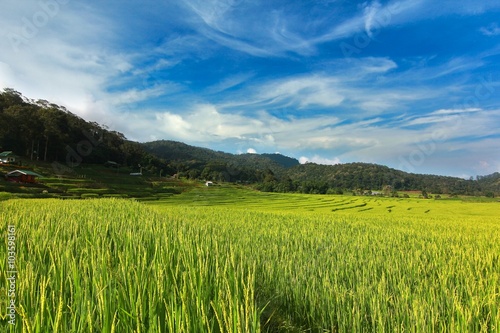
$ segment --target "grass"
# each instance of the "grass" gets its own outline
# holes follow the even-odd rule
[[[9,200],[0,202],[2,235],[6,234],[7,224],[16,226],[16,259],[18,274],[16,284],[17,326],[11,326],[2,321],[0,328],[8,332],[388,332],[498,332],[500,327],[500,209],[497,203],[482,204],[446,201],[360,197],[268,194],[233,188],[201,188],[146,204],[120,199],[63,201],[59,200]],[[2,261],[0,281],[6,287],[5,265]],[[3,256],[7,246],[0,246],[0,252]]]

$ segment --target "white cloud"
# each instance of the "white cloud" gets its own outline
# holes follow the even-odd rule
[[[485,35],[488,36],[496,36],[500,35],[500,28],[497,23],[493,23],[489,25],[490,26],[480,28],[480,32]]]
[[[209,1],[187,0],[188,8],[200,18],[203,24],[191,23],[200,33],[222,45],[256,56],[284,56],[288,51],[303,55],[315,54],[317,45],[331,41],[352,36],[365,29],[371,39],[374,31],[388,26],[393,23],[395,16],[410,12],[421,6],[422,1],[409,0],[405,1],[393,1],[383,7],[377,0],[362,7],[360,11],[349,17],[337,15],[328,15],[328,19],[314,29],[307,29],[308,25],[304,24],[298,13],[306,11],[312,12],[311,7],[305,8],[298,4],[288,6],[282,9],[267,12],[259,11],[260,18],[257,25],[251,13],[258,9],[259,3],[252,4],[239,1]],[[333,4],[328,9],[320,8],[321,4],[316,4],[314,9],[324,12],[325,11],[337,12]]]
[[[247,151],[247,153],[251,154],[255,154],[258,152],[253,148],[248,148]]]
[[[185,110],[180,113],[176,113],[169,111],[156,112],[156,117],[162,125],[157,130],[160,136],[185,140],[191,142],[211,142],[220,141],[228,139],[236,139],[241,140],[258,139],[264,142],[267,127],[266,123],[270,120],[268,116],[261,119],[233,113],[222,113],[215,105],[207,104],[201,104],[195,105],[190,109]]]
[[[212,94],[217,94],[222,92],[240,85],[246,82],[251,79],[254,75],[254,73],[242,73],[240,74],[234,75],[226,78],[221,81],[217,84],[207,88],[205,93]]]
[[[349,63],[343,60],[328,64],[335,68],[340,68],[331,73],[315,72],[305,75],[290,76],[258,83],[258,85],[244,87],[244,93],[238,96],[233,96],[232,101],[223,105],[227,107],[236,107],[253,108],[257,106],[269,109],[283,108],[299,110],[304,110],[318,108],[327,109],[338,114],[348,110],[349,115],[363,116],[372,115],[391,110],[403,110],[408,103],[433,97],[438,92],[430,93],[427,89],[420,87],[399,87],[400,81],[391,76],[390,71],[398,66],[392,60],[385,58],[370,58],[358,59]]]
[[[426,0],[403,0],[399,1],[392,1],[382,6],[377,0],[370,4],[364,3],[361,7],[361,12],[356,14],[349,18],[344,18],[339,20],[339,24],[335,25],[325,33],[314,38],[313,42],[317,44],[351,37],[362,36],[363,29],[368,36],[372,41],[376,32],[395,24],[400,24],[415,20],[415,13],[420,12],[425,6]]]
[[[108,95],[107,100],[112,106],[118,106],[143,101],[151,98],[158,97],[164,95],[167,91],[170,93],[180,90],[175,84],[170,84],[166,83],[161,85],[143,89],[142,90],[135,88],[128,90]]]
[[[203,36],[195,34],[184,34],[182,35],[175,34],[167,36],[169,37],[160,45],[153,49],[153,52],[162,56],[168,57],[169,61],[177,63],[185,58],[194,57],[202,58],[211,53],[213,47],[213,43],[207,40]]]
[[[109,106],[110,102],[105,100],[106,95],[105,91],[108,83],[118,76],[132,69],[128,56],[109,50],[106,45],[113,37],[115,31],[112,23],[93,11],[79,11],[76,3],[70,2],[66,4],[59,3],[58,10],[54,6],[52,14],[44,10],[42,4],[47,2],[27,1],[18,2],[8,0],[0,15],[0,31],[4,31],[6,35],[17,35],[23,38],[22,43],[13,45],[10,38],[0,38],[1,61],[4,65],[0,66],[0,83],[2,87],[11,87],[34,99],[45,99],[64,106],[88,120],[95,121],[104,119],[102,113],[110,112]],[[99,36],[97,43],[95,36]],[[46,22],[41,19],[47,18]]]
[[[181,116],[177,114],[173,114],[169,112],[165,112],[160,114],[156,114],[156,119],[159,124],[159,128],[160,132],[167,133],[173,135],[177,138],[189,140],[192,134],[192,125],[188,122]]]
[[[310,161],[309,160],[307,157],[303,156],[302,155],[299,159],[299,163],[301,164],[305,164]]]
[[[379,58],[375,57],[366,57],[362,58],[343,60],[349,63],[349,67],[354,74],[358,77],[365,77],[372,74],[380,74],[388,72],[398,67],[396,63],[392,60],[388,58],[382,57]],[[345,62],[341,68],[346,68]]]
[[[352,16],[338,20],[339,23],[335,25],[326,32],[310,38],[310,44],[315,45],[327,42],[351,37],[362,36],[362,32],[366,33],[370,41],[376,38],[376,34],[382,29],[397,25],[399,26],[412,23],[421,20],[425,20],[442,16],[447,16],[451,14],[474,15],[478,15],[493,9],[500,8],[500,3],[495,0],[489,0],[478,2],[448,0],[450,1],[412,0],[393,0],[381,5],[379,1],[373,1],[369,4],[365,2],[361,7],[361,12]],[[481,29],[481,32],[487,35],[497,35],[499,29],[495,23],[489,26]]]
[[[467,108],[465,109],[442,109],[429,113],[431,115],[441,115],[456,114],[469,113],[473,112],[477,112],[484,111],[480,108]]]
[[[429,140],[440,141],[452,140],[460,138],[473,138],[490,136],[498,133],[496,124],[500,121],[500,110],[484,110],[472,108],[462,110],[444,109],[433,112],[428,115],[419,117],[406,119],[400,124],[401,128],[416,126],[424,127],[419,129],[421,141]]]
[[[375,27],[373,26],[378,24],[375,21],[377,13],[380,10],[381,6],[379,2],[378,1],[374,1],[371,5],[367,6],[364,11],[365,17],[365,30],[368,36],[371,38],[373,37],[372,30],[373,28],[378,29],[381,27]]]
[[[337,79],[331,77],[307,76],[275,81],[267,84],[263,87],[259,97],[261,100],[268,101],[272,103],[297,105],[302,108],[310,106],[315,106],[330,107],[339,105],[345,99],[339,92]]]
[[[313,163],[325,165],[332,165],[339,164],[341,163],[340,158],[336,157],[332,159],[322,157],[318,155],[314,155],[312,158],[308,158],[304,156],[300,157],[299,159],[299,163],[302,164],[309,163]]]
[[[201,34],[221,45],[259,57],[280,55],[289,50],[300,53],[305,52],[309,49],[307,40],[297,36],[290,32],[288,28],[288,17],[283,21],[284,15],[274,11],[269,12],[261,11],[259,5],[230,0],[208,0],[204,1],[196,0],[189,0],[184,2],[186,8],[199,20],[193,19],[189,20],[190,25]],[[252,14],[258,12],[260,17],[257,24]]]

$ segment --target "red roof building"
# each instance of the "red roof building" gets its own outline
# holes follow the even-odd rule
[[[6,174],[5,176],[8,181],[12,181],[22,183],[36,183],[36,178],[38,177],[42,177],[41,175],[36,173],[32,171],[22,170],[15,170]]]

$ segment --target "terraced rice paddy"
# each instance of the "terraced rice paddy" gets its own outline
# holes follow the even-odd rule
[[[265,193],[229,187],[203,187],[160,201],[147,203],[159,207],[168,207],[182,205],[211,207],[216,206],[240,209],[267,211],[287,211],[344,214],[362,216],[384,215],[385,216],[402,215],[407,217],[424,215],[429,216],[489,216],[496,218],[500,209],[500,202],[466,202],[459,200],[443,200],[408,198],[391,198],[372,196],[330,195],[287,194],[277,193]]]
[[[5,306],[12,298],[6,296],[12,285],[8,277],[8,263],[3,260],[0,269],[2,301],[0,330],[7,332],[500,332],[500,204],[362,197],[266,194],[235,189],[204,188],[147,205],[127,200],[111,199],[73,201],[49,200],[12,200],[1,202],[0,228],[6,242],[0,249],[1,257],[6,257],[9,232],[14,225],[16,278],[14,289],[15,325],[9,325]]]

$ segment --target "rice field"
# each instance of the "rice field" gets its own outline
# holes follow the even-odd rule
[[[305,196],[269,195],[246,192],[196,192],[187,197],[177,196],[151,206],[124,199],[94,199],[74,201],[50,200],[10,200],[1,202],[0,228],[4,241],[1,248],[1,273],[1,332],[500,332],[500,209],[497,203],[478,204],[446,202],[336,196]],[[12,299],[16,305],[13,316],[8,307]],[[211,201],[204,195],[220,195]]]
[[[466,201],[459,199],[442,199],[396,198],[372,196],[332,195],[317,195],[286,193],[266,193],[239,188],[223,187],[201,187],[169,198],[165,200],[153,201],[148,202],[148,205],[153,205],[160,208],[183,205],[202,207],[224,207],[232,209],[240,209],[277,212],[277,211],[302,213],[309,212],[339,215],[352,215],[370,217],[377,215],[389,217],[396,215],[408,218],[413,216],[436,217],[442,217],[446,219],[451,217],[476,216],[490,217],[495,220],[500,214],[500,203],[493,200],[485,202],[477,198],[470,198]]]

